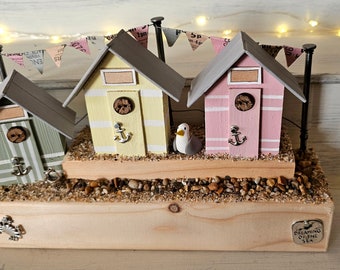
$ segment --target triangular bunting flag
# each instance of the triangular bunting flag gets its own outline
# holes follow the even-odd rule
[[[87,54],[90,54],[89,46],[88,45],[87,38],[82,38],[80,39],[75,41],[71,41],[68,45],[78,50]]]
[[[40,73],[43,74],[44,56],[44,50],[35,50],[37,51],[26,52],[24,53],[25,57],[31,61],[33,65],[37,68]]]
[[[286,46],[284,46],[284,50],[286,58],[286,62],[288,67],[295,62],[296,59],[303,53],[303,49],[301,48],[297,48]]]
[[[279,52],[282,48],[282,46],[268,45],[261,45],[262,48],[270,55],[275,58]]]
[[[186,32],[187,37],[190,44],[193,50],[196,50],[199,46],[203,44],[204,42],[208,37],[204,35],[199,34],[192,32]]]
[[[168,28],[162,28],[162,30],[166,38],[168,46],[171,47],[173,46],[182,32],[181,30]]]
[[[104,36],[105,39],[109,41],[110,41],[116,37],[116,34],[111,34],[113,35],[108,35]]]
[[[92,44],[97,50],[102,50],[104,47],[105,46],[104,37],[98,36],[87,36],[87,39],[88,43]]]
[[[4,55],[9,58],[16,63],[21,66],[24,66],[23,55],[22,53],[9,53]]]
[[[131,33],[140,44],[146,48],[147,48],[148,40],[148,34],[149,26],[147,25],[143,25],[145,26],[136,27],[129,30]]]
[[[59,46],[48,48],[46,50],[48,54],[49,54],[56,65],[58,67],[62,66],[61,65],[61,59],[64,52],[64,49],[66,45],[61,45]]]
[[[228,46],[227,45],[230,41],[230,40],[226,38],[214,37],[210,37],[211,42],[216,53],[217,55],[224,47]]]

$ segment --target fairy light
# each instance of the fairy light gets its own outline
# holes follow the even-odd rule
[[[227,37],[228,36],[232,33],[232,30],[231,29],[227,29],[223,31],[223,36]]]
[[[197,16],[195,20],[197,25],[202,26],[206,25],[207,21],[207,17],[205,16]]]
[[[51,36],[50,38],[50,42],[53,43],[60,43],[61,41],[61,40],[60,36]]]
[[[318,21],[314,20],[309,20],[309,22],[308,22],[311,27],[316,27],[318,25]]]

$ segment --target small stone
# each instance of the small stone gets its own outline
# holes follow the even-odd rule
[[[312,164],[313,163],[309,160],[301,160],[299,163],[300,166],[304,168],[310,167]]]
[[[243,189],[241,189],[240,192],[241,196],[245,196],[247,192]]]
[[[144,183],[143,188],[144,191],[150,191],[150,187],[149,183]]]
[[[219,187],[218,184],[219,183],[213,182],[209,184],[208,187],[210,191],[214,191],[218,190]]]
[[[284,176],[279,176],[277,182],[277,183],[281,185],[286,186],[288,181],[287,180]]]
[[[194,191],[198,191],[203,187],[199,185],[195,185],[191,187],[191,190]]]
[[[99,183],[96,181],[91,181],[89,184],[90,187],[95,188],[99,186]]]
[[[93,189],[89,184],[88,186],[86,186],[84,193],[85,191],[85,195],[90,195],[88,194],[92,193]]]
[[[269,187],[273,187],[276,183],[275,179],[274,178],[271,178],[267,179],[266,183]]]
[[[287,191],[286,190],[285,185],[279,184],[278,182],[277,187],[283,192]]]
[[[222,195],[220,194],[224,191],[223,187],[220,187],[217,191],[216,189],[216,193],[219,195]]]
[[[305,195],[307,191],[306,190],[305,186],[304,185],[300,185],[299,188],[300,191],[302,195]]]
[[[132,179],[128,182],[128,186],[132,189],[138,189],[139,185],[139,181]]]
[[[261,179],[261,177],[256,177],[254,180],[255,184],[258,185],[260,183]]]

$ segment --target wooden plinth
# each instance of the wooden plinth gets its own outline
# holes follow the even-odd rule
[[[264,251],[327,251],[329,239],[334,206],[332,201],[316,205],[296,202],[292,203],[259,202],[219,203],[166,202],[138,203],[67,203],[63,202],[37,203],[26,202],[0,202],[0,216],[9,215],[13,218],[15,226],[21,224],[27,232],[19,241],[9,241],[7,233],[0,234],[0,247],[17,248],[87,249],[135,249],[158,250],[231,250]],[[292,232],[292,224],[298,221],[311,220],[319,219],[323,222],[324,234],[322,239],[319,243],[297,244],[293,241]]]
[[[111,179],[115,177],[142,179],[171,178],[169,179],[197,177],[201,178],[218,176],[249,177],[271,177],[284,176],[287,178],[293,178],[295,167],[295,162],[286,162],[274,160],[256,160],[252,161],[242,160],[176,160],[134,161],[90,160],[92,161],[85,161],[71,160],[67,154],[63,162],[63,169],[68,178],[80,178],[94,180],[100,178],[106,178]]]

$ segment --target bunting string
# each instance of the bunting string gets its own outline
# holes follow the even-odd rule
[[[59,69],[61,66],[63,54],[66,47],[71,47],[84,53],[90,55],[91,53],[89,43],[90,43],[98,49],[104,48],[104,40],[111,41],[116,35],[106,35],[102,37],[96,36],[88,36],[72,41],[67,44],[63,44],[43,49],[25,52],[9,53],[2,53],[1,55],[9,58],[21,67],[25,67],[24,61],[24,57],[28,59],[39,72],[43,74],[45,51]],[[210,39],[211,44],[216,54],[220,53],[222,49],[228,45],[230,41],[230,39],[219,37],[209,36],[194,32],[164,27],[160,27],[165,37],[168,47],[173,47],[181,34],[185,34],[188,41],[193,51],[197,50],[206,40]],[[260,44],[263,49],[273,57],[276,58],[283,47],[286,60],[287,67],[290,67],[304,52],[303,48],[298,48],[285,45],[280,46],[276,45]],[[149,28],[152,24],[141,25],[130,29],[126,31],[132,35],[142,46],[148,48]]]

